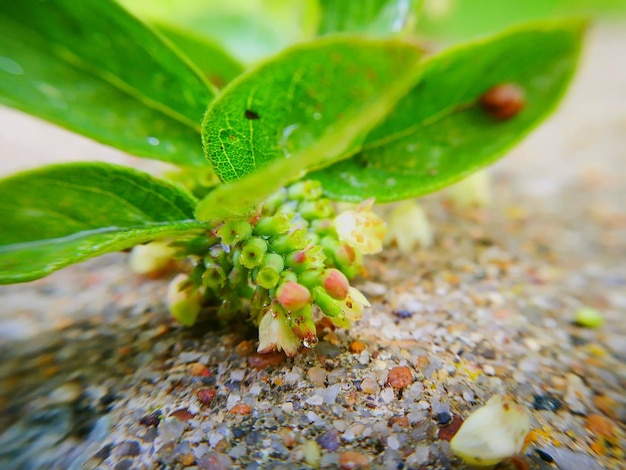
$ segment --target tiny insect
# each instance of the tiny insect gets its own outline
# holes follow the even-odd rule
[[[525,98],[524,89],[513,83],[506,83],[497,85],[485,92],[480,99],[480,103],[483,108],[489,115],[498,120],[507,120],[512,118],[522,111],[525,105]]]

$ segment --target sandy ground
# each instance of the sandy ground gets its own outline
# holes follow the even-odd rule
[[[167,280],[149,281],[128,273],[124,254],[114,254],[66,269],[35,283],[0,288],[0,430],[0,463],[2,468],[309,468],[316,450],[323,468],[465,468],[450,452],[447,435],[470,411],[496,393],[507,393],[530,410],[534,431],[522,459],[532,468],[623,468],[626,425],[626,170],[626,62],[622,60],[626,37],[624,29],[606,27],[592,30],[580,73],[559,112],[494,168],[493,205],[483,210],[455,211],[440,193],[422,201],[437,234],[434,247],[405,256],[391,249],[367,262],[368,276],[356,282],[374,304],[352,331],[325,331],[317,348],[290,360],[277,355],[265,369],[254,352],[254,333],[244,326],[216,330],[208,320],[186,331],[169,322],[162,300]],[[160,165],[133,159],[10,110],[0,109],[1,174],[53,161],[100,159],[158,170]],[[606,319],[606,325],[594,331],[572,324],[574,312],[584,305],[598,309]],[[402,386],[392,387],[388,376],[395,367],[408,367],[412,379]]]

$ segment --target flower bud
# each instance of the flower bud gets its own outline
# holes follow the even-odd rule
[[[252,232],[252,226],[245,220],[234,219],[225,222],[217,231],[218,236],[221,238],[223,243],[228,245],[236,243],[248,237]]]
[[[310,303],[300,310],[291,314],[291,326],[292,330],[297,337],[302,340],[303,344],[306,348],[312,348],[316,345],[318,341],[316,329],[316,326],[312,318],[312,308]]]
[[[249,269],[252,269],[258,266],[262,263],[264,255],[268,248],[268,244],[264,239],[257,237],[251,237],[246,241],[241,250],[238,260],[239,263]]]
[[[170,281],[167,292],[167,304],[172,316],[185,326],[192,326],[195,322],[201,308],[200,296],[197,291],[190,286],[188,276],[184,274],[179,274]]]
[[[433,243],[433,230],[423,209],[414,201],[409,200],[397,204],[392,210],[388,220],[388,231],[384,242],[388,244],[392,241],[395,240],[400,251],[404,253],[410,253],[417,242],[421,248],[427,248]]]
[[[311,299],[311,295],[308,289],[302,285],[295,282],[287,281],[279,286],[276,292],[276,297],[280,304],[289,312],[300,310],[310,303]]]
[[[314,200],[320,198],[322,194],[322,186],[320,182],[316,180],[305,180],[293,184],[287,188],[288,197],[291,199],[300,200]]]
[[[302,217],[307,220],[326,219],[334,216],[334,209],[332,203],[329,199],[319,199],[314,201],[303,201],[299,206],[298,210]]]
[[[296,229],[286,234],[280,235],[270,241],[271,250],[280,254],[286,254],[290,252],[303,249],[307,246],[308,242],[306,230],[302,229]]]
[[[142,245],[137,245],[132,250],[129,259],[130,267],[135,273],[152,276],[157,276],[165,271],[172,262],[177,249],[170,247],[168,241],[159,240]]]
[[[204,286],[213,290],[218,290],[224,287],[226,280],[226,275],[223,269],[220,265],[215,263],[205,264],[205,270],[202,276],[202,283]]]
[[[310,244],[303,249],[294,251],[288,254],[285,258],[285,265],[298,273],[308,269],[318,269],[324,267],[325,256],[322,247],[318,245],[314,245]]]
[[[347,277],[339,270],[332,268],[326,270],[323,275],[322,285],[327,293],[332,297],[338,300],[344,300],[348,294],[348,291],[350,287]]]
[[[291,216],[284,213],[278,213],[270,217],[262,217],[257,223],[254,228],[254,233],[260,236],[273,237],[288,232],[291,226]]]
[[[333,298],[320,286],[313,288],[314,300],[315,304],[320,308],[325,315],[331,318],[340,316],[342,313],[342,302]]]
[[[284,267],[284,262],[283,257],[275,253],[266,253],[256,276],[255,282],[260,286],[267,289],[271,289],[277,285]]]
[[[359,251],[364,254],[371,254],[380,252],[382,249],[382,244],[385,234],[385,224],[383,220],[371,210],[374,203],[374,199],[368,199],[359,205],[356,210],[346,211],[340,214],[335,219],[334,224],[339,239],[346,242]]]

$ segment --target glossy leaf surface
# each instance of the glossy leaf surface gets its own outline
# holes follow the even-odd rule
[[[419,196],[442,188],[495,161],[539,124],[553,109],[563,94],[576,68],[584,25],[574,21],[529,25],[448,51],[426,60],[422,77],[418,85],[400,101],[392,113],[369,134],[358,155],[310,175],[322,182],[327,196],[342,200],[359,201],[374,196],[379,203]],[[480,104],[480,97],[493,87],[504,83],[514,83],[524,91],[524,109],[509,120],[495,120]]]
[[[320,0],[320,20],[318,28],[318,34],[323,35],[342,32],[356,32],[377,35],[386,35],[400,32],[410,26],[415,20],[419,0]]]
[[[15,175],[0,181],[0,284],[30,281],[46,275],[62,267],[102,254],[127,248],[153,239],[194,233],[205,225],[193,220],[194,199],[184,191],[144,173],[127,168],[103,163],[73,163],[48,166]]]
[[[0,2],[0,103],[26,112],[132,154],[184,165],[203,165],[199,136],[200,122],[207,105],[215,95],[214,89],[184,60],[147,27],[111,0],[88,1],[60,0],[21,0],[16,2]]]
[[[420,53],[415,46],[407,42],[344,37],[333,37],[305,44],[288,50],[235,80],[209,107],[203,123],[203,141],[206,155],[222,181],[232,181],[261,168],[276,159],[291,158],[315,144],[328,132],[340,133],[339,129],[343,123],[359,115],[373,104],[383,101],[388,103],[387,110],[399,93],[417,79],[416,71]],[[355,139],[348,139],[341,153],[356,145]],[[333,160],[338,155],[319,149],[327,160]]]
[[[328,165],[354,153],[369,130],[385,116],[418,79],[419,50],[411,43],[403,42],[336,37],[292,49],[233,82],[208,110],[205,121],[205,150],[217,173],[223,180],[230,181],[249,175],[241,181],[216,188],[199,206],[196,215],[203,220],[240,214],[280,187],[301,177],[308,171]]]

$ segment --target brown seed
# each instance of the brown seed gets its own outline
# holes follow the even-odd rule
[[[457,415],[453,415],[452,421],[447,426],[439,428],[438,435],[438,439],[449,441],[455,436],[463,422],[463,419]]]
[[[412,383],[413,379],[412,373],[408,366],[398,366],[391,369],[388,375],[386,384],[396,389],[402,389],[406,387]]]
[[[525,107],[525,95],[523,89],[517,85],[512,83],[505,83],[493,87],[483,94],[480,98],[480,103],[484,110],[492,117],[498,120],[507,120],[518,114]]]
[[[370,458],[367,456],[356,451],[348,450],[349,451],[342,452],[339,457],[339,464],[341,469],[345,470],[360,469],[364,469],[369,468],[370,462]]]

